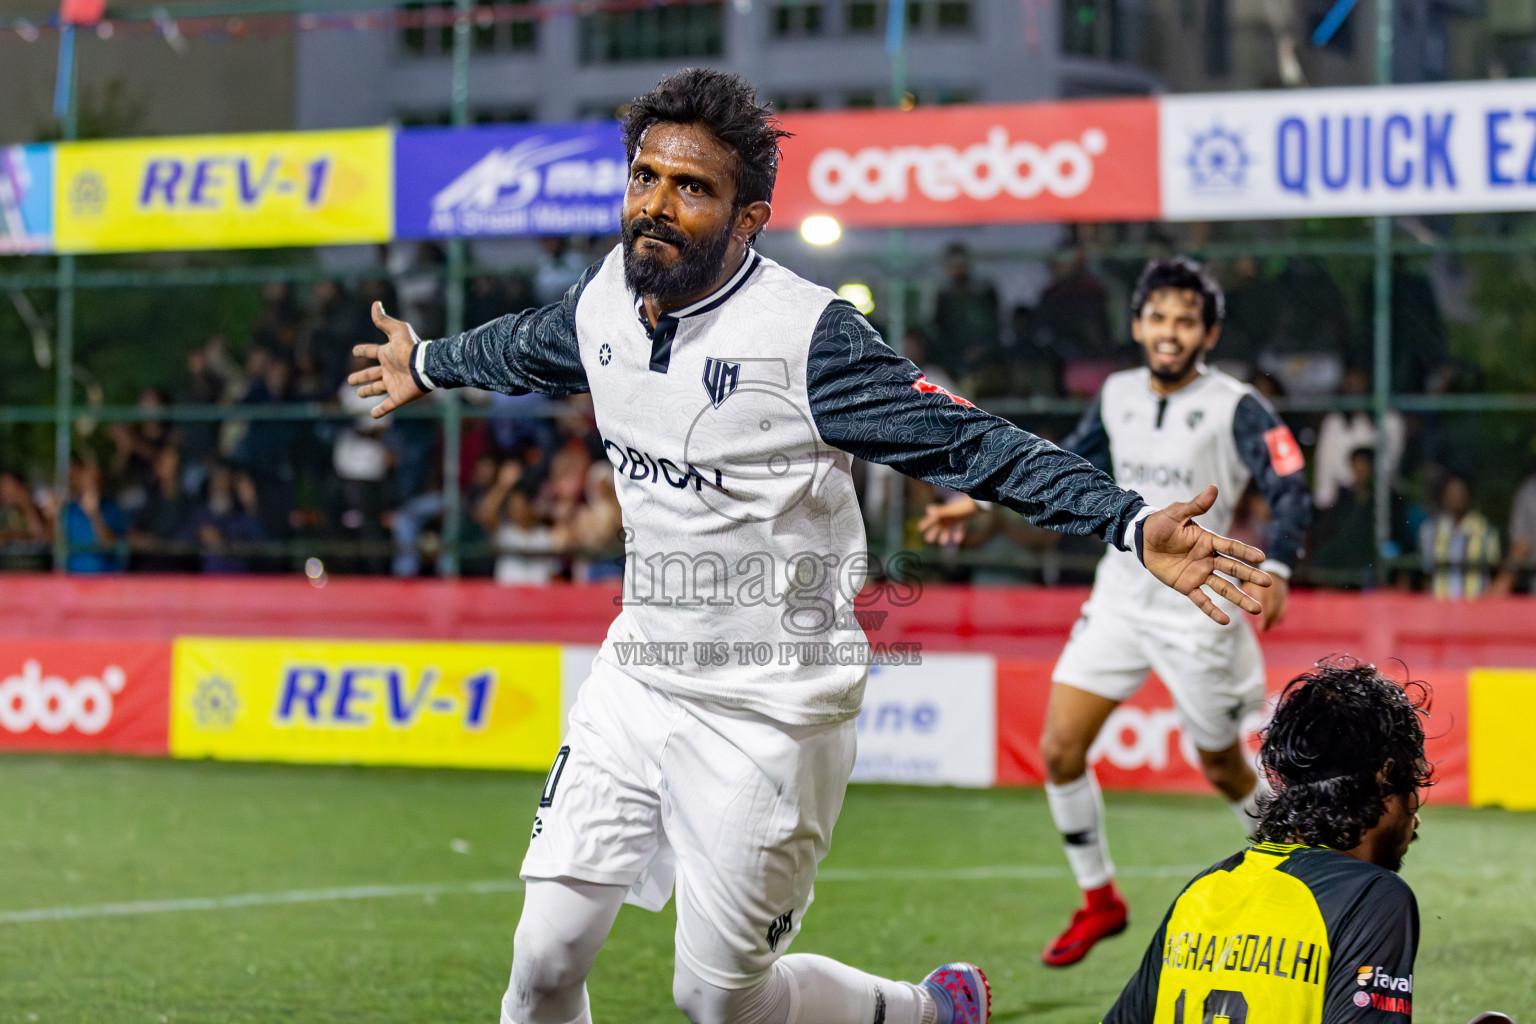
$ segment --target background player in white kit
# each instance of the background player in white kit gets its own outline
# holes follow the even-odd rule
[[[623,606],[571,713],[569,734],[545,784],[522,874],[528,882],[501,1019],[508,1024],[585,1024],[593,1019],[584,982],[625,900],[658,910],[676,886],[675,1002],[695,1024],[981,1024],[990,1016],[987,981],[972,964],[945,964],[917,985],[876,978],[821,956],[785,954],[801,926],[854,760],[855,723],[868,671],[861,660],[744,662],[737,649],[869,651],[851,614],[866,546],[850,473],[852,454],[880,461],[948,487],[1006,503],[1039,523],[1133,547],[1149,571],[1223,620],[1203,586],[1256,614],[1260,605],[1215,572],[1265,585],[1257,549],[1208,533],[1192,523],[1216,495],[1156,511],[1087,463],[932,385],[887,346],[850,305],[755,253],[751,242],[768,221],[781,132],[745,82],[717,71],[684,70],[633,103],[624,130],[630,166],[621,245],[585,273],[561,303],[494,321],[454,338],[421,343],[408,325],[373,312],[389,343],[356,349],[381,363],[351,376],[363,398],[386,394],[379,416],[439,386],[478,385],[509,393],[590,391],[624,512],[627,558]]]
[[[1062,967],[1082,960],[1096,942],[1127,927],[1127,907],[1115,888],[1105,832],[1102,796],[1087,758],[1089,750],[1113,710],[1136,692],[1151,669],[1165,682],[1207,779],[1227,799],[1247,829],[1257,821],[1256,803],[1268,790],[1241,747],[1241,720],[1264,700],[1264,669],[1256,640],[1246,621],[1220,626],[1182,602],[1166,600],[1166,588],[1145,586],[1146,572],[1112,548],[1099,564],[1090,598],[1056,666],[1042,744],[1048,804],[1086,903],[1042,954],[1044,964]],[[1225,307],[1221,287],[1195,261],[1179,258],[1150,261],[1133,291],[1133,336],[1145,353],[1147,367],[1111,374],[1073,434],[1062,443],[1156,504],[1214,482],[1222,495],[1200,522],[1217,533],[1226,530],[1251,479],[1271,507],[1270,560],[1262,564],[1275,580],[1263,597],[1260,627],[1267,630],[1284,616],[1290,564],[1298,552],[1311,512],[1300,449],[1288,429],[1254,389],[1204,363],[1218,340]],[[949,540],[977,506],[968,498],[932,507],[922,526],[930,540]]]

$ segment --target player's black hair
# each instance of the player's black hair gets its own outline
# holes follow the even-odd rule
[[[1203,297],[1203,320],[1207,330],[1223,321],[1225,313],[1225,297],[1221,287],[1203,265],[1188,257],[1179,256],[1149,260],[1135,286],[1131,299],[1132,317],[1139,317],[1144,306],[1153,293],[1165,289],[1197,291]]]
[[[1433,784],[1433,766],[1425,759],[1422,717],[1427,717],[1431,691],[1425,682],[1397,683],[1372,667],[1345,656],[1321,661],[1313,670],[1292,680],[1281,693],[1271,724],[1263,731],[1260,761],[1274,792],[1263,804],[1256,837],[1269,842],[1299,842],[1345,850],[1358,846],[1364,832],[1376,825],[1384,811],[1384,798],[1396,794],[1408,794]]]
[[[754,88],[739,76],[708,68],[687,68],[662,80],[652,91],[632,102],[623,121],[623,134],[627,162],[633,161],[645,133],[656,124],[701,125],[738,156],[735,205],[739,208],[757,201],[771,201],[779,162],[779,141],[789,136],[777,120],[770,105],[758,102]]]

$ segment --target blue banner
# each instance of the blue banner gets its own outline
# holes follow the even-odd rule
[[[0,147],[0,253],[31,253],[52,251],[53,244],[53,148],[45,145]]]
[[[396,137],[396,236],[409,239],[618,233],[627,173],[619,126],[615,121],[586,123],[403,129]]]

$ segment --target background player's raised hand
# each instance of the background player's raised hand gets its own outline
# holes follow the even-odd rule
[[[1259,628],[1261,632],[1267,631],[1280,623],[1285,614],[1288,601],[1288,581],[1277,574],[1270,574],[1270,585],[1262,590],[1250,589],[1254,585],[1250,584],[1244,586],[1244,591],[1253,595],[1262,604],[1262,610],[1259,614]]]
[[[947,502],[930,504],[926,508],[924,516],[917,527],[927,544],[950,545],[957,544],[964,539],[967,521],[979,511],[978,503],[967,495],[961,495]]]
[[[386,399],[370,411],[376,420],[426,393],[417,386],[410,370],[410,363],[415,345],[421,341],[410,324],[387,316],[381,303],[376,301],[371,308],[373,323],[386,335],[387,341],[381,344],[361,344],[354,347],[353,355],[378,363],[350,375],[347,383],[357,388],[358,397],[369,398],[384,395]]]
[[[1265,558],[1261,550],[1238,541],[1211,533],[1192,521],[1209,510],[1217,497],[1217,488],[1211,484],[1192,501],[1171,504],[1148,517],[1142,525],[1142,557],[1145,567],[1164,583],[1185,595],[1210,618],[1224,626],[1231,620],[1205,591],[1205,586],[1252,615],[1264,610],[1258,600],[1218,572],[1254,587],[1269,588],[1273,578],[1253,566]]]

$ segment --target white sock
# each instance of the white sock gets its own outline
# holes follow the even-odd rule
[[[1245,835],[1253,835],[1260,819],[1259,802],[1272,794],[1272,790],[1264,774],[1256,772],[1256,784],[1246,797],[1237,801],[1228,801],[1229,806],[1244,828]]]
[[[1100,888],[1113,880],[1114,868],[1110,860],[1104,826],[1104,804],[1095,775],[1091,769],[1085,775],[1069,783],[1058,785],[1046,782],[1045,791],[1053,820],[1064,841],[1064,850],[1079,887],[1085,891]]]
[[[791,954],[781,958],[774,967],[784,969],[791,986],[790,1011],[787,1024],[875,1024],[878,1009],[883,1003],[885,1024],[936,1024],[937,1008],[932,999],[917,985],[878,978],[825,957],[808,954]]]

